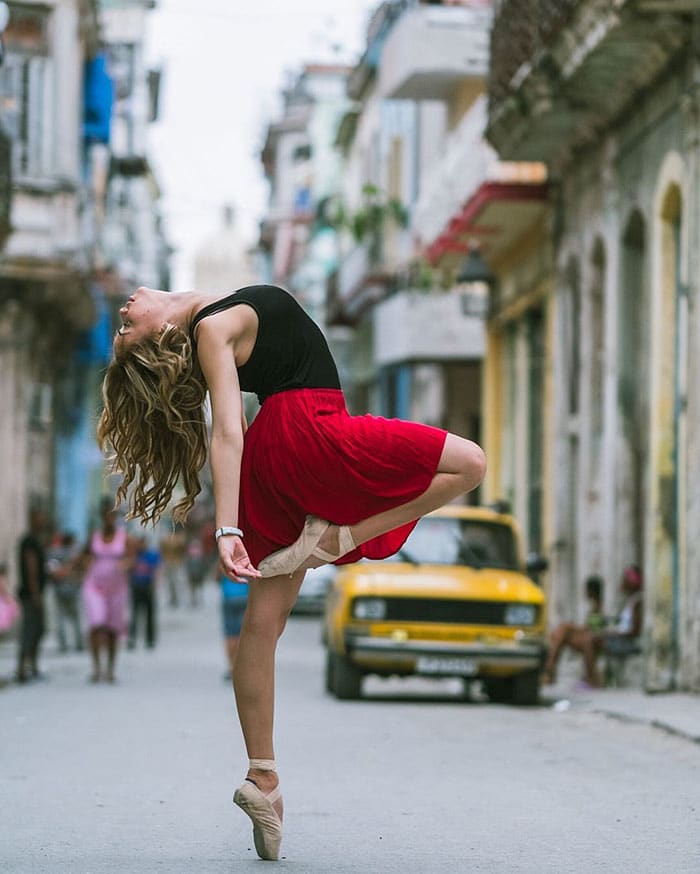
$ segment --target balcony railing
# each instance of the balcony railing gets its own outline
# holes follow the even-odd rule
[[[449,135],[443,157],[434,165],[421,183],[420,195],[413,212],[413,228],[423,242],[430,243],[435,239],[462,204],[495,170],[498,160],[496,153],[485,141],[484,134],[487,118],[485,96],[480,96],[455,130]]]
[[[384,97],[421,100],[448,98],[452,91],[469,79],[484,79],[488,68],[488,36],[491,24],[490,4],[479,3],[447,6],[414,3],[401,17],[387,38],[382,54],[379,87]]]
[[[622,0],[602,4],[596,0],[503,0],[496,12],[491,40],[488,138],[505,160],[557,161],[574,146],[582,148],[631,106],[638,96],[655,81],[693,38],[688,14],[690,6],[685,2],[663,4]]]
[[[506,97],[542,49],[546,49],[572,18],[581,0],[502,0],[497,9],[491,34],[491,61],[489,79],[489,99],[492,104]]]
[[[485,352],[485,331],[483,318],[473,314],[472,301],[468,295],[458,293],[426,292],[415,290],[406,290],[397,293],[378,304],[373,311],[374,359],[378,367],[412,361],[424,361],[431,362],[481,359]]]

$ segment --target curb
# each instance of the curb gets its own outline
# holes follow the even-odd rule
[[[688,732],[662,720],[646,718],[632,715],[618,711],[599,708],[594,708],[590,711],[625,723],[646,725],[666,733],[672,736],[700,745],[700,735],[695,735]]]

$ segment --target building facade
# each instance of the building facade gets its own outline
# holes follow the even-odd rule
[[[143,16],[152,3],[51,0],[45,4],[11,3],[0,74],[3,99],[0,109],[0,180],[2,215],[0,222],[0,400],[4,414],[0,421],[0,471],[8,511],[0,524],[0,559],[13,563],[17,538],[26,525],[29,506],[38,505],[49,513],[55,526],[85,536],[91,511],[105,490],[104,462],[94,442],[94,428],[99,409],[100,372],[110,355],[115,313],[127,282],[158,284],[166,274],[167,256],[154,197],[131,197],[114,189],[119,170],[113,161],[144,146],[134,136],[122,150],[112,148],[112,135],[119,132],[122,119],[139,116],[141,102],[121,98],[110,69],[110,53],[117,43],[138,47],[143,41],[143,17],[133,26],[134,16]],[[108,245],[110,222],[133,227],[122,248]],[[122,266],[142,248],[150,247],[133,271],[125,276]],[[145,72],[142,61],[129,71],[137,89]],[[129,30],[114,26],[120,15],[133,19]],[[134,129],[147,124],[146,116],[134,122]]]
[[[261,158],[270,187],[269,206],[261,226],[260,249],[267,257],[267,279],[290,290],[322,329],[326,322],[326,281],[335,264],[337,254],[336,231],[329,217],[340,185],[340,159],[333,145],[338,122],[348,103],[345,88],[349,68],[341,64],[306,63],[284,91],[282,117],[269,125]]]
[[[55,468],[54,391],[63,362],[71,358],[82,332],[90,328],[96,313],[89,282],[89,255],[82,232],[83,179],[81,161],[83,64],[98,48],[98,22],[95,2],[60,0],[43,4],[10,4],[10,20],[3,36],[5,49],[0,72],[0,87],[3,93],[0,120],[8,145],[8,199],[0,263],[0,388],[4,414],[0,423],[0,470],[6,509],[0,526],[0,553],[12,566],[17,538],[26,525],[30,502],[52,509]]]
[[[604,2],[597,0],[528,3],[506,0],[498,4],[493,32],[488,135],[503,160],[546,162],[550,180],[548,228],[542,258],[544,329],[552,343],[545,364],[549,389],[543,407],[543,429],[548,436],[548,543],[552,604],[556,616],[570,615],[586,575],[599,572],[608,583],[607,607],[614,607],[615,587],[624,566],[637,564],[645,578],[644,681],[647,690],[700,689],[700,616],[698,608],[700,514],[695,485],[699,482],[700,397],[698,337],[698,108],[697,63],[698,3]],[[515,427],[512,419],[504,421],[504,435]]]
[[[114,489],[105,475],[105,461],[95,442],[95,425],[99,411],[102,373],[111,356],[112,337],[119,323],[118,309],[131,291],[140,285],[169,288],[169,248],[165,238],[159,204],[160,192],[147,155],[147,126],[157,118],[160,73],[146,67],[144,49],[147,15],[153,7],[152,1],[102,0],[98,3],[99,49],[88,58],[83,71],[83,115],[81,149],[83,191],[82,238],[88,253],[88,273],[95,314],[91,329],[82,335],[71,359],[65,364],[56,395],[55,416],[57,425],[54,512],[56,524],[83,537],[95,519],[100,498]]]
[[[447,220],[455,185],[447,179],[445,146],[451,131],[455,128],[486,78],[489,4],[427,4],[416,2],[387,2],[380,6],[368,26],[366,50],[348,81],[348,92],[355,104],[343,120],[336,139],[345,156],[343,202],[350,216],[371,216],[374,209],[382,219],[362,235],[346,232],[341,238],[341,261],[329,298],[334,321],[351,329],[347,391],[354,409],[423,421],[480,439],[481,360],[484,352],[483,318],[472,310],[467,293],[455,287],[454,273],[441,276],[430,269],[422,252],[441,208]]]

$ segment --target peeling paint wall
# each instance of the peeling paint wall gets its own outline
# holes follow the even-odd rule
[[[599,145],[562,169],[561,238],[557,253],[558,299],[563,311],[556,347],[555,455],[560,483],[555,489],[558,553],[551,572],[554,602],[576,614],[578,597],[571,576],[579,587],[588,573],[602,573],[606,582],[606,610],[613,613],[619,604],[618,584],[623,567],[632,563],[642,565],[645,578],[645,684],[648,689],[700,688],[700,575],[697,571],[700,510],[697,505],[698,464],[696,459],[700,428],[697,347],[697,283],[689,282],[691,250],[698,250],[698,222],[690,223],[689,212],[697,179],[697,158],[688,126],[697,133],[698,114],[687,113],[684,74],[676,72],[647,94],[631,114],[601,138]],[[572,280],[577,270],[581,293],[578,380],[572,379],[572,344],[576,341],[572,319]],[[696,166],[692,183],[688,170],[692,161]],[[597,396],[597,385],[602,386],[602,405]]]

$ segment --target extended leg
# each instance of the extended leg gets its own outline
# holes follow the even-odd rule
[[[238,636],[225,636],[225,649],[230,676],[233,677],[235,660],[238,648],[239,638]]]
[[[276,647],[296,598],[304,576],[303,570],[291,575],[250,582],[248,603],[243,621],[233,672],[234,688],[239,718],[249,758],[273,759],[274,669]],[[275,772],[250,770],[249,774],[263,792],[269,792],[278,782]]]

